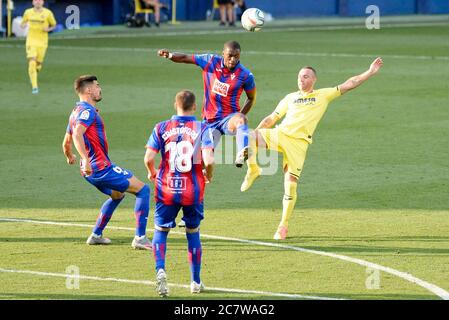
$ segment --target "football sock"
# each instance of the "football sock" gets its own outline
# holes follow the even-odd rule
[[[39,72],[41,71],[42,67],[42,63],[40,63],[36,65],[36,71]]]
[[[145,184],[144,186],[136,195],[135,209],[134,210],[136,221],[136,236],[142,236],[146,234],[147,221],[149,213],[150,191],[149,186]]]
[[[156,266],[156,272],[160,269],[164,269],[165,271],[165,265],[166,245],[168,233],[167,231],[162,231],[155,229],[152,242],[152,248]]]
[[[249,149],[250,155],[248,159],[247,164],[250,170],[252,169],[256,169],[258,168],[257,161],[257,149],[256,138],[250,137],[249,138]]]
[[[117,200],[113,200],[112,198],[107,199],[102,206],[100,210],[100,213],[97,219],[95,227],[93,229],[93,233],[100,236],[102,235],[103,231],[111,218],[113,214],[113,213],[124,197],[122,198]]]
[[[37,65],[36,61],[32,60],[29,60],[29,65],[28,69],[29,77],[31,82],[32,88],[36,88],[38,87],[37,74]]]
[[[197,283],[201,283],[200,276],[201,264],[202,252],[202,248],[200,238],[200,234],[198,230],[197,232],[193,233],[185,233],[188,241],[188,258],[190,266],[191,272],[191,279]]]
[[[248,125],[246,124],[242,124],[244,125],[240,125],[237,129],[236,136],[237,148],[237,152],[239,152],[246,147],[248,147],[248,138],[249,134],[248,129]]]
[[[284,180],[284,185],[285,193],[283,199],[283,208],[282,217],[281,221],[279,225],[281,226],[288,227],[288,222],[293,212],[297,197],[297,182],[293,182],[289,180],[285,181]]]

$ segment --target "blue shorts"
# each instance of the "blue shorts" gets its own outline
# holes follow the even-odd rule
[[[204,208],[203,203],[188,206],[178,205],[166,205],[161,202],[157,202],[155,207],[154,218],[155,225],[164,228],[173,228],[177,226],[175,220],[181,208],[183,209],[183,215],[182,220],[185,221],[186,228],[194,229],[198,227],[201,221],[204,217]]]
[[[129,179],[133,176],[132,172],[125,169],[119,167],[114,164],[112,165],[85,178],[88,182],[96,187],[100,191],[105,194],[110,195],[112,194],[112,190],[118,191],[123,193],[128,189],[129,185]]]
[[[214,122],[210,122],[210,123],[204,120],[203,121],[208,127],[209,128],[213,129],[214,146],[216,147],[220,141],[222,135],[235,135],[236,133],[228,130],[228,124],[230,120],[236,113],[233,113],[220,120]]]

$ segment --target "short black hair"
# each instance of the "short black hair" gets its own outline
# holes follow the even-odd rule
[[[183,111],[188,111],[192,109],[195,103],[195,97],[194,93],[188,90],[182,90],[176,94],[175,101],[177,105],[181,107]]]
[[[76,93],[79,94],[83,92],[85,87],[90,84],[91,84],[95,81],[98,81],[97,77],[93,75],[82,75],[77,78],[74,83],[74,88]]]
[[[241,51],[241,47],[239,43],[236,41],[229,41],[224,44],[224,49],[229,48],[232,50],[237,50]]]
[[[316,70],[314,70],[316,69],[310,66],[306,66],[301,69],[308,69],[313,71],[316,77],[317,73]]]

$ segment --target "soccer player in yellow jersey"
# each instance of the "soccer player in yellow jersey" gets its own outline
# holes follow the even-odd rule
[[[55,29],[56,25],[56,21],[52,12],[48,9],[43,7],[44,3],[44,0],[32,0],[33,8],[27,9],[24,13],[21,26],[24,28],[28,23],[29,28],[26,40],[26,51],[28,62],[28,72],[32,87],[32,93],[35,94],[39,93],[38,86],[38,79],[37,74],[42,69],[42,65],[48,45],[48,33]]]
[[[297,185],[302,169],[308,147],[312,142],[312,137],[316,127],[326,110],[329,103],[336,98],[357,87],[377,73],[384,63],[380,57],[373,61],[368,70],[361,74],[350,78],[343,83],[335,87],[315,90],[314,86],[317,79],[315,69],[311,67],[303,67],[298,73],[298,83],[299,91],[288,94],[282,99],[274,111],[260,122],[250,139],[250,157],[248,161],[248,170],[241,187],[242,192],[247,191],[262,171],[256,162],[257,147],[263,147],[283,153],[284,189],[282,219],[274,236],[275,240],[285,240],[288,230],[288,222],[296,202],[297,194]],[[285,116],[284,120],[274,128],[275,123]]]

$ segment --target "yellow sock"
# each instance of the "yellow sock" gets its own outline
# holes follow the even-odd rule
[[[249,149],[250,155],[247,161],[248,168],[251,170],[257,170],[259,167],[257,163],[257,147],[256,140],[251,134],[249,137]]]
[[[37,68],[36,70],[37,65],[36,61],[32,60],[29,61],[29,66],[28,70],[29,76],[32,86],[32,88],[36,88],[38,87],[37,74]]]
[[[36,68],[37,72],[40,72],[42,68],[42,64],[37,64]]]
[[[293,182],[289,180],[285,181],[284,182],[284,186],[285,192],[283,200],[283,208],[282,217],[281,221],[279,225],[281,226],[288,227],[288,222],[293,212],[297,197],[297,182]]]

